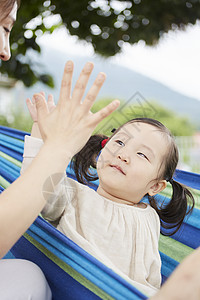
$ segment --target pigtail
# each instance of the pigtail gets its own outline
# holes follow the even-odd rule
[[[150,204],[157,212],[160,218],[161,224],[161,225],[164,229],[171,229],[175,228],[173,229],[175,230],[167,232],[166,230],[163,231],[161,228],[161,232],[163,235],[170,236],[174,234],[178,231],[182,224],[184,220],[185,216],[191,213],[194,207],[195,202],[192,193],[183,185],[172,179],[170,181],[173,191],[171,200],[165,205],[161,205],[160,209],[156,204],[156,200],[154,198],[150,198],[149,200]]]
[[[91,168],[90,170],[90,167],[96,168],[96,159],[98,155],[102,148],[101,142],[107,137],[103,135],[92,135],[89,139],[85,145],[73,158],[71,162],[71,166],[75,173],[77,179],[79,183],[87,184],[91,181],[97,180],[98,178],[95,173],[94,175]]]

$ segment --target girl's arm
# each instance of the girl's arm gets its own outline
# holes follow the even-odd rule
[[[25,170],[31,163],[34,157],[38,154],[39,150],[43,144],[42,135],[41,137],[40,131],[38,126],[38,122],[37,111],[34,96],[32,99],[32,102],[30,98],[26,99],[26,103],[31,117],[33,121],[33,123],[31,131],[31,137],[33,137],[37,138],[37,140],[35,139],[31,140],[30,136],[25,136],[24,151],[22,166],[19,174],[23,174]],[[48,112],[51,112],[56,107],[54,101],[53,95],[50,94],[48,97],[47,104]],[[44,92],[39,93],[43,96],[45,96]]]
[[[71,185],[69,188],[69,182],[66,183],[66,174],[64,174],[61,180],[56,180],[56,175],[49,177],[44,184],[44,190],[43,194],[45,195],[46,204],[44,208],[41,213],[42,213],[43,217],[49,221],[53,224],[58,222],[63,213],[67,203],[72,200],[72,193],[68,193],[68,186],[70,191],[72,190]],[[32,101],[28,98],[26,101],[29,112],[33,121],[33,124],[31,132],[31,136],[25,136],[24,149],[23,159],[20,173],[23,174],[25,170],[29,167],[31,163],[38,153],[43,144],[44,144],[42,139],[38,125],[37,111],[34,97],[33,96]],[[48,112],[51,112],[56,107],[54,101],[53,96],[49,94],[47,102]],[[39,93],[43,96],[45,96],[44,92]],[[47,187],[48,181],[50,184],[48,188]]]
[[[29,167],[33,160],[39,152],[39,151],[43,145],[44,144],[42,139],[36,138],[34,138],[30,136],[26,135],[24,139],[24,148],[23,159],[20,171],[21,176],[22,175],[28,167]]]
[[[49,114],[44,97],[40,94],[35,95],[36,106],[38,115],[38,121],[40,132],[45,143],[29,168],[7,189],[0,195],[0,255],[2,258],[19,238],[28,228],[35,219],[46,203],[43,193],[44,184],[47,178],[54,174],[59,174],[63,175],[70,160],[83,146],[89,138],[97,124],[115,110],[119,105],[119,101],[115,101],[110,104],[93,115],[90,110],[100,89],[103,84],[105,77],[104,73],[99,75],[92,86],[83,102],[81,102],[85,89],[93,67],[89,62],[83,69],[71,96],[71,85],[73,69],[73,62],[68,62],[65,67],[62,83],[59,101],[57,107]]]
[[[51,222],[58,221],[64,211],[65,207],[66,207],[66,203],[72,200],[72,193],[68,193],[68,188],[71,192],[72,189],[66,179],[66,173],[64,173],[62,177],[60,173],[54,174],[46,179],[43,188],[43,194],[46,200],[46,204],[44,208],[41,212],[44,218]],[[24,150],[23,159],[21,170],[22,175],[25,171],[31,164],[33,160],[38,154],[40,150],[44,143],[43,143],[42,139],[34,138],[29,136],[25,136]]]

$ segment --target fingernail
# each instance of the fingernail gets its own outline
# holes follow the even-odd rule
[[[87,63],[86,64],[84,68],[87,72],[91,71],[93,68],[93,64],[89,62]]]
[[[99,73],[97,77],[97,79],[102,80],[104,80],[106,77],[107,76],[103,73]]]
[[[114,100],[113,103],[114,106],[119,106],[120,105],[120,101],[118,100]]]
[[[71,71],[73,68],[73,62],[71,61],[67,61],[66,66],[65,64],[66,71]]]
[[[38,95],[34,95],[35,102],[39,102],[39,98],[40,99]]]

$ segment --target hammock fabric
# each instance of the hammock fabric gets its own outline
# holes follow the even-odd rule
[[[14,246],[6,257],[9,258],[21,258],[30,260],[37,264],[43,271],[48,281],[52,291],[54,300],[74,299],[78,300],[87,299],[117,299],[121,300],[136,299],[148,299],[145,295],[114,272],[108,268],[85,251],[39,216],[27,231]],[[168,278],[177,265],[181,262],[183,258],[189,254],[200,245],[200,210],[195,208],[191,216],[185,220],[180,231],[171,237],[160,236],[159,246],[162,262],[162,277],[164,282]],[[0,190],[1,192],[20,175],[20,170],[22,159],[24,143],[24,135],[29,134],[18,130],[0,126],[1,155],[0,168],[1,172],[0,177]],[[197,196],[199,199],[200,181],[200,175],[183,171],[177,170],[174,177],[178,181],[187,185],[196,190]],[[75,179],[74,173],[67,167],[67,175]],[[158,201],[166,200],[166,195],[157,195]],[[91,187],[95,189],[97,186],[97,181]]]

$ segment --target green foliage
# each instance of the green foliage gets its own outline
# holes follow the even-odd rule
[[[10,114],[6,116],[4,115],[0,115],[0,124],[3,126],[14,128],[20,130],[27,132],[30,132],[33,124],[31,117],[23,112],[22,112],[19,110],[15,110],[15,112],[11,113]]]
[[[172,111],[166,108],[155,102],[149,102],[145,101],[145,102],[128,103],[121,101],[120,107],[114,112],[100,123],[96,128],[95,133],[99,132],[110,137],[112,128],[117,128],[121,125],[130,120],[137,117],[147,117],[156,119],[163,123],[172,133],[175,136],[191,136],[195,130],[194,126],[187,118],[183,116],[177,115]],[[92,112],[96,112],[106,105],[110,103],[112,99],[101,99],[95,103],[92,109]]]
[[[46,33],[51,33],[63,24],[67,29],[71,35],[76,35],[80,39],[86,40],[92,44],[96,52],[104,56],[111,56],[121,51],[122,44],[127,43],[134,44],[143,39],[149,45],[154,45],[160,38],[165,33],[172,29],[183,28],[189,23],[194,25],[198,19],[200,19],[200,0],[189,0],[185,1],[177,0],[163,0],[151,1],[145,0],[103,1],[83,0],[79,1],[69,0],[55,0],[49,1],[33,0],[31,1],[22,1],[18,14],[18,20],[13,28],[11,44],[12,52],[12,59],[8,62],[2,62],[1,72],[6,73],[11,77],[22,80],[26,86],[30,86],[39,80],[52,87],[53,82],[51,77],[38,71],[32,58],[34,53],[40,53],[40,48],[37,42],[37,37]],[[50,17],[55,15],[61,15],[60,19],[51,26],[47,22]],[[26,55],[30,48],[34,52],[29,56]],[[37,22],[28,22],[33,19]]]
[[[100,123],[95,130],[95,134],[98,132],[110,136],[112,128],[117,128],[129,120],[138,117],[147,117],[156,119],[160,121],[168,128],[169,128],[173,135],[178,136],[190,136],[194,133],[195,129],[193,125],[187,118],[177,115],[170,110],[162,106],[155,102],[135,103],[127,104],[125,101],[121,100],[120,107],[114,112]],[[32,120],[29,114],[26,113],[19,109],[14,109],[16,110],[11,110],[9,115],[0,115],[0,123],[1,125],[29,132],[31,131],[32,124]],[[114,99],[100,99],[93,105],[92,110],[93,114],[111,102]]]

